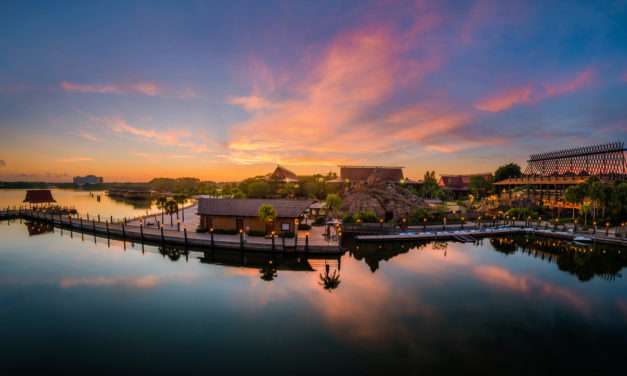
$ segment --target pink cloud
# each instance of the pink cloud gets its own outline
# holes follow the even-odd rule
[[[554,84],[549,84],[545,85],[546,94],[550,97],[556,96],[573,92],[579,90],[588,86],[593,82],[595,74],[594,70],[589,68],[577,74],[575,78],[571,80]]]
[[[207,145],[195,139],[196,135],[187,130],[177,129],[171,129],[163,131],[154,129],[147,129],[131,125],[126,120],[119,118],[100,118],[92,117],[93,120],[104,124],[110,128],[114,133],[127,134],[143,140],[166,146],[174,146],[197,153],[205,153],[210,151]]]
[[[526,295],[543,296],[557,299],[576,308],[581,312],[586,314],[590,312],[590,306],[588,301],[573,291],[548,282],[543,281],[534,277],[517,275],[502,267],[486,265],[473,268],[475,275],[481,280],[492,285],[517,291]]]
[[[271,79],[266,69],[261,69],[264,85],[269,88],[265,94],[259,85],[253,87],[251,95],[230,98],[230,103],[241,106],[251,112],[250,119],[232,127],[226,158],[242,163],[275,162],[289,164],[333,165],[339,162],[359,159],[375,150],[379,152],[393,152],[404,146],[414,146],[415,142],[450,132],[463,126],[472,118],[469,114],[456,109],[445,100],[439,101],[432,99],[398,108],[389,108],[388,102],[399,88],[415,89],[424,76],[440,68],[444,59],[442,52],[418,38],[438,24],[436,16],[430,15],[418,19],[408,32],[381,25],[370,26],[341,33],[308,60],[305,72],[287,75],[297,80]],[[409,57],[407,53],[420,50],[420,57]],[[375,109],[379,109],[377,117],[368,114]],[[266,67],[255,62],[256,67]],[[268,99],[277,96],[282,99]]]
[[[482,100],[474,105],[479,110],[491,112],[498,112],[506,110],[517,104],[524,103],[528,103],[532,101],[532,94],[533,90],[531,84],[526,86],[512,89],[503,93],[499,93],[495,95]]]
[[[511,89],[491,95],[475,103],[475,107],[481,111],[494,112],[501,112],[520,104],[529,104],[538,102],[548,98],[572,93],[590,86],[593,82],[595,77],[595,72],[591,67],[576,74],[574,78],[565,81],[548,84],[535,85],[531,84]]]
[[[87,93],[110,94],[137,94],[151,96],[156,96],[163,93],[163,89],[161,88],[153,82],[142,82],[127,84],[82,84],[63,81],[60,85],[63,90],[70,92]]]

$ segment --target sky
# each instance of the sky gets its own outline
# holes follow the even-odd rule
[[[97,174],[107,181],[146,181],[154,177],[194,176],[204,180],[231,181],[270,172],[279,163],[300,174],[336,172],[339,164],[402,165],[407,176],[418,179],[429,169],[439,174],[489,172],[511,160],[524,166],[528,154],[596,143],[627,140],[627,1],[390,1],[239,1],[223,1],[5,1],[0,16],[0,180],[69,181],[73,175]]]

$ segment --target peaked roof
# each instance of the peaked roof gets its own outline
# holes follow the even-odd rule
[[[289,182],[298,181],[298,178],[296,174],[290,170],[278,164],[274,171],[270,176],[272,179],[285,180]]]
[[[50,190],[44,189],[40,190],[26,190],[26,196],[23,202],[34,204],[45,203],[49,203],[56,202],[53,197]]]
[[[314,200],[298,200],[276,199],[229,199],[205,197],[201,196],[198,201],[198,214],[218,216],[258,217],[258,211],[260,206],[264,204],[268,204],[273,206],[279,218],[295,218],[301,215],[306,209],[310,207]]]

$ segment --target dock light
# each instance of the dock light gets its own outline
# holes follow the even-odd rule
[[[306,232],[305,235],[307,237],[311,236],[310,235],[309,232]]]
[[[241,229],[239,230],[240,234],[243,233],[243,229]]]
[[[210,228],[209,232],[210,230],[210,232],[214,232],[214,228],[212,228],[214,227]]]
[[[382,223],[385,221],[381,218],[380,220],[379,218],[379,222]]]

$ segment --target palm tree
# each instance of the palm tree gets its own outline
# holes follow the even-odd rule
[[[182,217],[182,221],[185,222],[184,213],[184,204],[187,198],[187,196],[182,194],[178,194],[174,196],[174,199],[177,204],[181,204],[183,205],[183,209],[181,212]],[[177,209],[177,220],[178,218],[178,207]]]
[[[581,203],[584,199],[583,190],[580,186],[571,186],[566,189],[564,193],[564,197],[566,201],[566,202],[570,203],[574,205]],[[573,207],[572,212],[573,221],[575,218],[575,207]]]
[[[330,292],[335,289],[339,286],[341,282],[339,273],[335,270],[331,273],[329,273],[329,265],[325,265],[325,272],[323,276],[322,272],[319,276],[320,280],[320,285],[326,290]]]
[[[272,222],[276,218],[277,214],[275,209],[272,205],[268,204],[263,204],[259,207],[258,211],[258,215],[261,220],[265,223],[268,224]],[[266,226],[266,233],[268,230],[268,226]]]
[[[178,212],[178,205],[176,202],[176,201],[169,199],[171,200],[167,200],[165,207],[166,212],[170,215],[171,221],[171,225],[173,225],[173,215]]]
[[[161,223],[165,222],[164,221],[164,212],[166,208],[166,205],[168,201],[167,197],[163,196],[161,196],[157,198],[156,203],[157,209],[158,207],[161,211],[162,219],[161,218]]]
[[[339,195],[333,193],[329,193],[331,194],[328,194],[325,200],[326,207],[328,212],[331,213],[334,217],[337,216],[337,212],[338,212],[342,204],[342,200]]]

